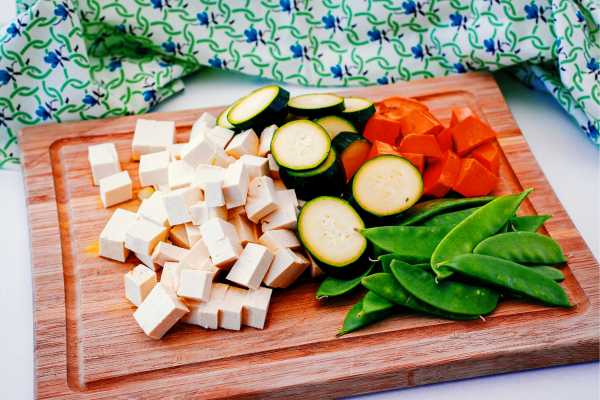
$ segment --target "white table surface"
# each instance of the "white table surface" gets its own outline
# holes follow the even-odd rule
[[[575,123],[565,114],[549,95],[530,91],[500,73],[499,83],[511,109],[535,156],[559,198],[596,257],[599,257],[600,196],[599,151],[585,139]],[[2,257],[0,290],[0,399],[33,399],[33,344],[32,301],[29,238],[21,170],[12,170],[0,170],[0,253]],[[483,397],[487,400],[563,400],[567,398],[582,400],[596,400],[600,398],[600,370],[598,362],[578,365],[542,369],[385,392],[360,397],[366,399],[440,399],[479,400]],[[228,103],[265,82],[258,79],[231,73],[204,71],[186,81],[186,91],[160,105],[156,111],[179,110]],[[14,13],[13,0],[0,0],[9,10],[0,17],[0,24]],[[313,89],[291,87],[294,93],[313,91]]]

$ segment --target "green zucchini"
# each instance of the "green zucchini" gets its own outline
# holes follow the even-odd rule
[[[227,116],[234,104],[231,104],[231,105],[221,112],[216,119],[217,125],[228,129],[235,129],[235,127],[228,121]]]
[[[297,227],[299,238],[305,248],[321,268],[330,275],[339,277],[355,275],[370,266],[366,257],[367,251],[367,240],[359,233],[365,226],[363,221],[359,215],[348,202],[337,197],[325,196],[320,196],[306,203],[299,214]]]
[[[252,128],[256,129],[274,123],[274,116],[280,117],[286,110],[286,106],[289,99],[289,92],[277,85],[265,86],[253,91],[233,104],[227,114],[227,119],[230,124],[241,130]]]
[[[346,119],[335,115],[330,115],[316,119],[313,121],[322,126],[327,132],[332,140],[341,132],[358,132],[354,125]]]
[[[327,115],[337,114],[343,111],[344,107],[344,101],[343,97],[327,93],[315,93],[296,96],[291,98],[288,103],[288,108],[292,114],[306,117],[315,118]]]
[[[326,160],[317,167],[313,169],[302,171],[295,171],[284,168],[279,168],[280,177],[286,186],[291,189],[295,189],[298,198],[304,200],[309,200],[321,195],[339,196],[344,191],[346,182],[343,168],[336,151],[332,148],[330,151]]]
[[[365,212],[377,217],[386,217],[398,214],[409,208],[419,200],[423,191],[423,181],[420,173],[410,162],[402,157],[394,155],[380,155],[364,163],[355,174],[352,181],[352,199]]]
[[[349,181],[360,167],[365,161],[370,151],[371,145],[362,135],[352,132],[340,132],[332,141],[332,146],[337,152],[345,172],[346,181]]]
[[[342,116],[353,122],[357,127],[364,127],[367,121],[376,111],[373,102],[367,99],[359,97],[345,97],[344,100],[344,109],[342,112]]]
[[[271,152],[275,160],[279,166],[292,170],[300,171],[315,168],[321,164],[328,156],[331,146],[331,140],[328,134],[320,125],[308,120],[298,120],[286,123],[277,129],[274,134],[271,144]]]

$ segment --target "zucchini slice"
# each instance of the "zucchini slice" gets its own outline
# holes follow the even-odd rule
[[[344,100],[344,109],[341,115],[353,122],[360,127],[364,126],[369,118],[374,114],[376,110],[374,104],[369,100],[365,98],[357,97],[345,97]]]
[[[235,103],[233,104],[232,104],[220,113],[216,119],[216,122],[218,126],[229,129],[235,129],[235,127],[228,121],[227,116],[229,112]]]
[[[280,177],[286,186],[291,189],[295,189],[297,197],[303,200],[309,200],[321,195],[338,196],[344,191],[346,181],[344,177],[344,170],[338,158],[337,152],[332,148],[330,151],[326,160],[317,167],[313,169],[302,171],[295,171],[284,168],[280,168]]]
[[[370,144],[362,135],[352,132],[340,132],[332,141],[332,147],[337,151],[346,176],[346,181],[349,181],[366,160],[371,148]]]
[[[318,124],[324,128],[333,140],[340,132],[358,132],[354,125],[348,120],[338,116],[334,115],[330,115],[313,120]]]
[[[344,107],[344,101],[343,97],[332,94],[324,93],[316,93],[314,94],[306,94],[293,97],[289,100],[288,105],[290,112],[296,115],[314,118],[327,115],[340,113]]]
[[[395,215],[409,208],[419,200],[423,191],[423,183],[421,174],[410,162],[402,157],[394,155],[381,155],[364,163],[355,174],[352,183],[352,197],[360,208],[370,214],[379,217],[383,217]]]
[[[367,240],[359,233],[365,226],[363,221],[359,215],[348,202],[339,198],[327,196],[320,196],[306,203],[302,209],[298,219],[298,232],[300,240],[306,249],[322,268],[326,272],[335,276],[347,276],[357,272],[359,264],[365,267],[369,263],[363,263],[367,248]]]
[[[325,130],[317,124],[308,120],[298,120],[286,123],[277,129],[274,134],[271,144],[271,152],[275,160],[279,166],[292,170],[306,170],[315,168],[321,164],[328,156],[331,146],[331,139]]]
[[[227,119],[230,124],[241,130],[260,127],[268,122],[273,123],[273,115],[280,116],[284,111],[289,99],[289,92],[277,85],[270,85],[254,90],[251,93],[235,102],[227,114]]]

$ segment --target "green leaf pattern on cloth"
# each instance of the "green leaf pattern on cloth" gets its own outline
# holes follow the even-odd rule
[[[532,87],[549,91],[567,112],[572,114],[592,142],[599,144],[600,112],[600,60],[599,33],[600,9],[595,0],[580,1],[558,0],[478,0],[382,1],[369,0],[337,1],[283,0],[277,1],[167,0],[19,0],[20,15],[0,32],[0,166],[19,163],[16,132],[22,127],[39,123],[115,116],[148,111],[163,99],[183,89],[180,78],[205,66],[239,71],[243,73],[303,85],[328,86],[351,86],[380,84],[481,70],[495,70],[509,66],[515,75]]]

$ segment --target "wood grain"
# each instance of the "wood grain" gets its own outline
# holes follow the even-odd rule
[[[130,141],[137,116],[25,128],[20,134],[31,236],[34,301],[36,395],[40,398],[157,398],[176,397],[213,398],[252,397],[279,398],[327,398],[546,366],[597,360],[599,348],[599,266],[551,189],[521,134],[493,78],[489,74],[473,73],[343,92],[377,99],[392,95],[413,96],[425,101],[442,121],[448,122],[452,106],[469,105],[495,128],[504,154],[498,193],[516,192],[532,186],[535,190],[520,211],[555,216],[544,225],[550,235],[559,241],[568,257],[564,285],[575,308],[566,310],[506,300],[486,321],[454,322],[407,314],[395,317],[339,339],[334,336],[354,298],[321,303],[313,299],[317,283],[305,280],[290,289],[275,293],[265,331],[244,328],[239,332],[205,330],[179,323],[162,341],[153,341],[142,334],[131,316],[133,309],[123,297],[122,275],[136,259],[125,265],[98,258],[94,250],[98,235],[113,209],[103,210],[87,164],[87,145],[107,141],[116,143],[121,160],[130,160]],[[186,139],[190,126],[205,109],[152,114],[150,118],[176,120],[179,140]],[[135,189],[139,189],[136,164],[128,161],[121,164],[133,174]],[[135,200],[123,206],[137,207]],[[221,106],[207,110],[217,112]]]

